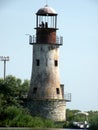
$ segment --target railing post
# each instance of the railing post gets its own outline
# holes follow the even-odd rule
[[[63,44],[63,38],[64,37],[60,36],[60,44]]]
[[[32,37],[33,36],[29,35],[29,43],[32,43]]]

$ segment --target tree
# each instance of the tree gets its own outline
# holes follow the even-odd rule
[[[75,113],[80,112],[79,110],[73,110],[67,109],[66,112],[67,114],[66,115],[67,121],[74,121],[75,119]],[[78,117],[77,116],[77,118],[78,118]]]
[[[22,104],[20,103],[23,103],[24,98],[26,98],[29,88],[29,80],[24,80],[22,84],[22,82],[21,79],[15,77],[11,75],[7,76],[5,80],[1,79],[0,80],[0,107],[1,105],[3,109],[5,107],[7,106],[11,106],[13,105],[18,106]]]
[[[90,130],[97,130],[98,128],[98,111],[89,111],[89,120],[90,126]]]

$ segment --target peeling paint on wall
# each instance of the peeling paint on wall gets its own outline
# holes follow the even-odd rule
[[[33,51],[33,64],[32,62],[33,66],[32,71],[31,83],[30,88],[31,88],[29,92],[29,97],[32,98],[42,98],[44,97],[41,97],[41,95],[45,97],[44,98],[48,98],[53,99],[62,99],[62,93],[60,85],[59,67],[59,48],[55,46],[56,47],[52,47],[52,45],[44,44],[45,45],[39,44],[35,45],[34,44]],[[33,91],[36,86],[37,90],[37,91],[35,95],[34,96]],[[36,60],[39,60],[40,62],[39,67],[36,63]],[[57,88],[58,88],[60,92],[61,93],[57,94],[56,89]],[[55,64],[55,60],[56,61],[58,62],[56,66]]]

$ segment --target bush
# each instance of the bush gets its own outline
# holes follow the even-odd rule
[[[43,121],[44,123],[44,127],[47,128],[52,128],[56,127],[56,126],[54,122],[54,121],[48,119],[44,119]]]
[[[2,115],[4,118],[3,117],[1,121],[0,119],[0,126],[13,127],[29,127],[44,128],[49,128],[54,126],[54,122],[50,120],[44,119],[40,117],[32,117],[29,113],[27,109],[19,108],[18,108],[15,106],[10,106],[8,107],[4,110],[3,111]]]
[[[32,125],[31,126],[32,118],[30,115],[25,115],[21,114],[23,115],[19,115],[14,118],[13,121],[12,120],[9,124],[10,126],[19,127],[31,127]]]
[[[26,122],[27,124],[30,120],[31,122],[32,117],[29,115],[28,111],[22,108],[18,108],[15,106],[10,106],[5,109],[3,111],[2,116],[5,118],[2,118],[0,122],[0,126],[23,126],[27,125]]]
[[[91,117],[90,122],[90,129],[93,130],[98,130],[98,113],[96,114],[95,114]]]
[[[9,120],[13,120],[17,115],[21,115],[22,113],[22,109],[18,108],[14,106],[9,106],[9,108],[8,106],[6,110],[5,108],[5,114]]]

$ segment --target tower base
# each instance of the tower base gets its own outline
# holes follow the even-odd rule
[[[44,118],[53,120],[54,121],[65,121],[66,119],[66,103],[64,99],[60,100],[62,99],[39,99],[41,100],[35,99],[36,100],[32,99],[28,99],[27,104],[27,106],[30,111],[32,116],[40,116]]]

